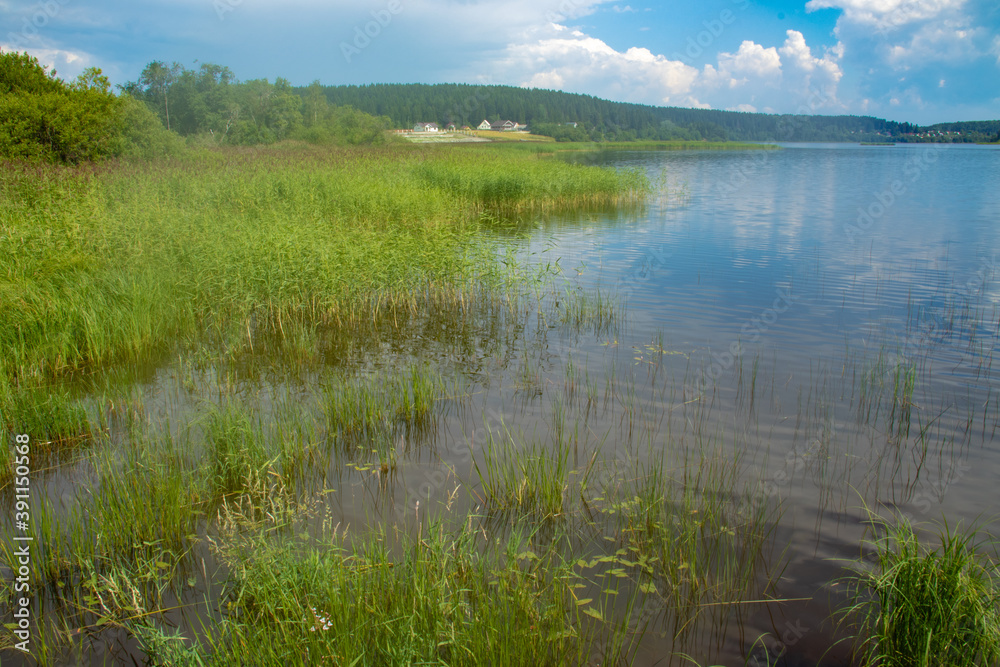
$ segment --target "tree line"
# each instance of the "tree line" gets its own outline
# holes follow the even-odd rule
[[[608,101],[588,95],[497,85],[443,84],[369,84],[322,87],[326,99],[332,104],[348,105],[366,112],[390,117],[395,127],[411,127],[417,122],[476,126],[484,120],[510,120],[528,125],[532,132],[554,137],[558,140],[622,141],[637,140],[840,141],[886,141],[917,140],[920,133],[952,131],[952,136],[939,139],[947,141],[990,141],[1000,130],[1000,121],[943,124],[924,128],[911,123],[890,121],[869,116],[793,114],[780,115],[656,106]]]
[[[318,82],[308,87],[296,89],[285,79],[279,77],[272,83],[265,78],[239,82],[228,67],[207,63],[201,64],[198,69],[188,69],[176,63],[170,66],[155,60],[145,67],[138,80],[123,85],[123,92],[146,103],[160,119],[166,128],[183,136],[200,136],[207,141],[243,145],[265,144],[286,139],[298,139],[314,143],[365,144],[385,142],[385,130],[391,127],[391,119],[362,112],[353,108],[329,104]]]
[[[510,120],[528,125],[533,132],[564,141],[691,140],[824,141],[1000,141],[1000,121],[938,124],[927,128],[865,116],[778,115],[653,106],[608,101],[588,95],[496,85],[442,84],[378,84],[343,86],[292,86],[287,79],[239,81],[228,67],[204,62],[195,69],[155,60],[147,65],[136,80],[122,85],[117,95],[100,69],[90,68],[70,83],[61,80],[26,53],[0,52],[0,157],[71,163],[123,155],[154,156],[178,151],[185,145],[256,145],[292,139],[330,146],[385,143],[388,128],[409,128],[418,122],[477,126],[483,121]]]

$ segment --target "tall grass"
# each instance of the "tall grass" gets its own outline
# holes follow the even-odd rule
[[[262,664],[480,664],[583,664],[598,647],[595,634],[586,629],[572,590],[579,581],[569,564],[551,548],[533,546],[530,533],[516,531],[508,538],[491,538],[477,531],[445,532],[443,526],[431,526],[421,539],[405,538],[396,550],[389,547],[390,535],[372,534],[348,548],[342,537],[334,537],[320,547],[310,547],[290,541],[231,545],[223,549],[223,557],[233,571],[228,619],[209,635],[215,665],[243,664],[249,654]]]
[[[524,154],[392,149],[328,151],[302,148],[233,150],[202,154],[198,159],[72,169],[11,166],[0,172],[0,188],[8,203],[0,212],[0,343],[6,351],[8,376],[42,378],[98,362],[149,355],[177,338],[214,330],[242,333],[249,348],[264,331],[284,332],[284,322],[303,314],[313,322],[343,326],[393,317],[395,311],[417,312],[424,300],[445,295],[456,301],[495,271],[496,253],[475,235],[477,215],[488,210],[562,206],[634,196],[646,186],[643,177],[546,161]]]
[[[569,471],[569,441],[560,437],[551,449],[536,442],[519,446],[516,438],[503,424],[498,431],[488,429],[481,459],[475,459],[473,465],[480,483],[484,502],[487,508],[497,513],[535,514],[550,518],[556,517],[564,513],[564,504],[567,499],[567,482]]]
[[[854,583],[859,589],[853,605],[844,613],[857,624],[861,654],[866,664],[889,667],[946,665],[961,666],[993,665],[1000,661],[1000,595],[997,560],[982,553],[987,541],[975,530],[950,529],[945,523],[941,528],[939,548],[931,548],[921,543],[908,520],[901,517],[893,523],[874,516],[875,528],[884,534],[873,541],[874,562],[857,576]]]

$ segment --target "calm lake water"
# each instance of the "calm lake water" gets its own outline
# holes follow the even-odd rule
[[[780,151],[714,152],[623,152],[579,159],[608,165],[644,169],[665,188],[641,215],[547,224],[530,240],[529,251],[558,261],[575,282],[623,296],[628,302],[629,331],[612,344],[631,352],[621,358],[642,365],[642,348],[655,336],[669,352],[663,373],[690,391],[647,406],[670,422],[659,433],[683,434],[698,426],[677,406],[702,390],[703,428],[749,456],[748,479],[783,501],[777,539],[789,561],[776,595],[797,601],[767,607],[711,659],[741,665],[739,644],[764,633],[786,637],[786,664],[815,664],[837,637],[826,620],[847,560],[859,558],[867,517],[863,505],[888,517],[895,510],[931,528],[934,521],[983,525],[996,518],[1000,456],[996,434],[1000,377],[991,367],[998,341],[1000,293],[995,274],[1000,242],[1000,151],[993,147],[928,145],[873,147],[839,144],[785,144]],[[576,342],[557,349],[557,355],[600,359],[599,347]],[[912,394],[893,411],[894,379],[912,373]],[[747,401],[747,378],[756,362],[754,402]],[[822,664],[840,664],[845,658],[833,650]],[[655,661],[658,649],[651,646],[646,657]]]
[[[527,311],[521,326],[465,331],[459,323],[427,318],[411,336],[382,341],[374,361],[369,348],[352,368],[376,378],[379,368],[417,359],[462,378],[453,395],[436,402],[434,427],[400,444],[399,468],[388,482],[363,464],[332,459],[315,482],[327,506],[318,518],[362,532],[379,521],[416,533],[427,515],[445,507],[462,522],[478,505],[472,452],[480,452],[488,434],[509,430],[520,442],[572,441],[574,469],[596,451],[611,461],[667,455],[679,480],[701,454],[720,457],[741,479],[733,506],[764,496],[778,511],[772,553],[758,555],[782,574],[767,597],[782,600],[723,610],[724,620],[675,644],[653,621],[637,653],[637,664],[687,664],[672,652],[683,651],[702,664],[764,665],[763,645],[785,665],[849,665],[849,654],[829,616],[845,600],[839,580],[870,550],[869,509],[887,517],[900,512],[933,531],[935,520],[984,526],[994,535],[999,466],[1000,376],[991,368],[1000,330],[1000,296],[996,273],[1000,240],[1000,149],[986,146],[787,144],[780,150],[587,153],[568,158],[586,163],[645,170],[660,188],[640,210],[550,217],[511,241],[522,259],[559,273],[542,297],[549,319]],[[259,407],[263,420],[280,412],[324,425],[320,396],[334,365],[247,373],[236,382],[219,377],[210,356],[200,364],[184,358],[124,375],[147,422],[196,441],[204,406],[227,394]],[[197,584],[177,597],[179,611],[164,614],[165,621],[197,635],[199,613],[215,618],[226,574],[204,543],[192,549]],[[70,505],[90,493],[87,463],[48,476],[37,502]],[[96,665],[143,658],[134,641],[121,634],[93,640],[85,649]],[[590,311],[576,327],[557,322],[562,311],[570,321],[574,297],[589,299]],[[128,440],[128,426],[111,424],[111,447]],[[616,317],[594,317],[597,294],[611,311]],[[614,482],[597,472],[591,486]]]

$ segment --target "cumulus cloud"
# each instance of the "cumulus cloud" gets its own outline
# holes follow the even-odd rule
[[[613,99],[652,104],[736,109],[746,111],[763,108],[789,112],[798,111],[804,103],[817,111],[840,109],[837,99],[837,86],[842,75],[838,62],[840,48],[828,49],[821,55],[815,55],[800,32],[789,30],[782,46],[767,46],[745,39],[736,51],[719,53],[715,62],[700,69],[641,47],[618,51],[603,41],[581,31],[554,24],[508,46],[506,56],[497,62],[498,72],[514,70],[529,73],[517,83],[525,86],[562,89],[573,92],[584,92]]]
[[[841,64],[852,69],[859,95],[872,112],[899,116],[896,110],[905,103],[912,110],[930,114],[933,108],[966,104],[987,106],[997,90],[990,91],[982,82],[997,79],[996,66],[1000,64],[1000,38],[995,37],[999,28],[995,0],[808,0],[807,10],[836,9],[842,12],[837,21],[835,33],[845,49]],[[912,113],[907,120],[919,120]],[[942,80],[948,81],[947,87],[939,85]]]
[[[844,20],[878,29],[887,29],[935,18],[944,13],[958,9],[965,5],[967,0],[809,0],[806,5],[807,12],[822,9],[842,9]]]
[[[505,59],[500,62],[499,71],[514,70],[531,73],[529,77],[520,81],[523,86],[557,88],[638,102],[665,104],[698,103],[690,94],[694,83],[698,76],[698,70],[678,61],[672,61],[645,48],[633,47],[623,52],[616,50],[601,40],[558,25],[554,25],[546,30],[547,36],[510,46]]]

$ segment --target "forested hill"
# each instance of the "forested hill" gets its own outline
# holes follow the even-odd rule
[[[406,128],[420,122],[476,126],[484,120],[510,120],[528,125],[533,132],[570,140],[686,139],[784,141],[860,141],[921,140],[920,134],[938,130],[952,133],[947,140],[967,140],[990,141],[1000,130],[1000,120],[975,123],[949,123],[947,128],[928,128],[865,116],[777,115],[642,105],[609,101],[586,95],[547,90],[494,85],[444,84],[370,84],[322,87],[327,99],[333,105],[348,105],[370,114],[389,117],[397,127]],[[308,88],[299,88],[302,95],[308,95]],[[565,123],[578,123],[575,128]]]

